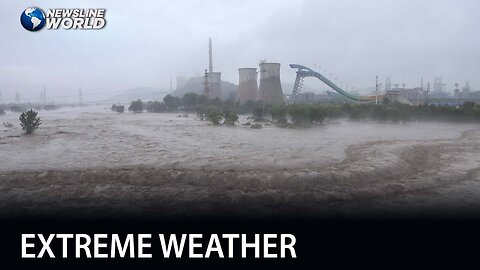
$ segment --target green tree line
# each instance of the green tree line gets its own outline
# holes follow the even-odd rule
[[[215,119],[215,123],[226,119],[229,123],[233,121],[233,114],[251,114],[256,121],[271,121],[281,125],[289,123],[300,126],[306,126],[324,123],[327,119],[346,118],[351,120],[362,121],[371,120],[381,122],[389,122],[398,123],[402,122],[432,120],[437,121],[480,122],[480,105],[473,102],[466,102],[460,106],[432,105],[428,104],[413,106],[396,103],[376,104],[358,104],[354,103],[334,104],[295,104],[265,105],[257,101],[251,101],[241,104],[230,100],[224,101],[218,99],[210,100],[205,96],[192,93],[187,93],[182,98],[169,95],[165,96],[162,102],[154,101],[145,103],[140,100],[133,101],[128,110],[136,112],[141,112],[145,110],[149,112],[172,112],[181,110],[189,112],[194,112],[203,119],[210,120]],[[227,114],[232,114],[231,118]]]

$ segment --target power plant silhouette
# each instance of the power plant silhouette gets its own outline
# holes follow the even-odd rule
[[[256,101],[258,97],[257,73],[257,68],[239,68],[239,83],[237,97],[236,101],[240,102],[242,104],[248,101]]]
[[[206,93],[209,99],[222,99],[221,74],[220,72],[214,72],[213,69],[213,51],[212,38],[209,38],[209,67],[208,72],[206,75]]]
[[[262,101],[265,104],[280,104],[284,102],[283,93],[280,78],[280,63],[268,63],[265,61],[260,62],[260,63],[260,80],[258,100]]]
[[[236,97],[236,101],[242,103],[249,101],[261,101],[265,104],[279,104],[284,102],[284,98],[280,78],[280,63],[269,63],[264,60],[259,63],[260,69],[260,82],[258,85],[258,77],[257,68],[239,68],[239,83]],[[204,88],[204,92],[209,99],[223,98],[222,88],[221,73],[213,71],[213,47],[212,38],[209,38],[209,62],[208,69],[205,73]]]

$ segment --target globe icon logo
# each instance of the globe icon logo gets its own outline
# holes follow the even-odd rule
[[[46,18],[44,13],[40,8],[34,7],[28,7],[21,15],[20,20],[23,27],[27,30],[32,32],[37,31],[41,29],[45,26],[46,22]]]

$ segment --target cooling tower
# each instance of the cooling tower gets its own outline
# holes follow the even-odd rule
[[[243,104],[247,101],[251,100],[252,101],[256,101],[258,92],[257,77],[257,68],[239,68],[239,84],[237,96],[237,101]]]
[[[280,63],[266,63],[262,62],[260,65],[260,79],[259,94],[258,99],[262,101],[265,104],[280,104],[284,102],[283,92],[282,90],[280,78]]]
[[[208,96],[211,100],[217,98],[222,99],[221,79],[221,73],[219,72],[209,72],[208,75],[208,79],[209,89]]]

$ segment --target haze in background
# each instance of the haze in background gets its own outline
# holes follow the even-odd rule
[[[351,1],[327,0],[255,0],[237,1],[233,0],[145,1],[83,1],[3,1],[0,10],[0,91],[4,101],[14,101],[15,91],[20,93],[23,101],[38,101],[40,92],[46,86],[49,98],[56,99],[77,95],[80,87],[85,98],[92,100],[114,95],[127,89],[139,87],[156,87],[169,89],[171,76],[200,76],[208,65],[208,36],[214,39],[214,69],[223,73],[223,79],[238,84],[238,67],[257,67],[260,59],[282,63],[282,81],[294,83],[295,74],[287,64],[296,63],[312,66],[319,65],[326,76],[331,73],[341,81],[358,90],[375,86],[375,75],[379,75],[381,81],[388,74],[394,82],[417,87],[423,75],[425,82],[432,82],[434,76],[442,75],[449,91],[457,81],[462,85],[468,80],[475,89],[479,86],[480,57],[478,27],[480,23],[480,2],[475,0],[448,1],[378,0]],[[38,6],[45,11],[51,8],[107,8],[107,27],[99,31],[59,30],[42,30],[33,34],[23,29],[19,21],[20,15],[28,6]],[[314,86],[320,82],[308,81]]]

